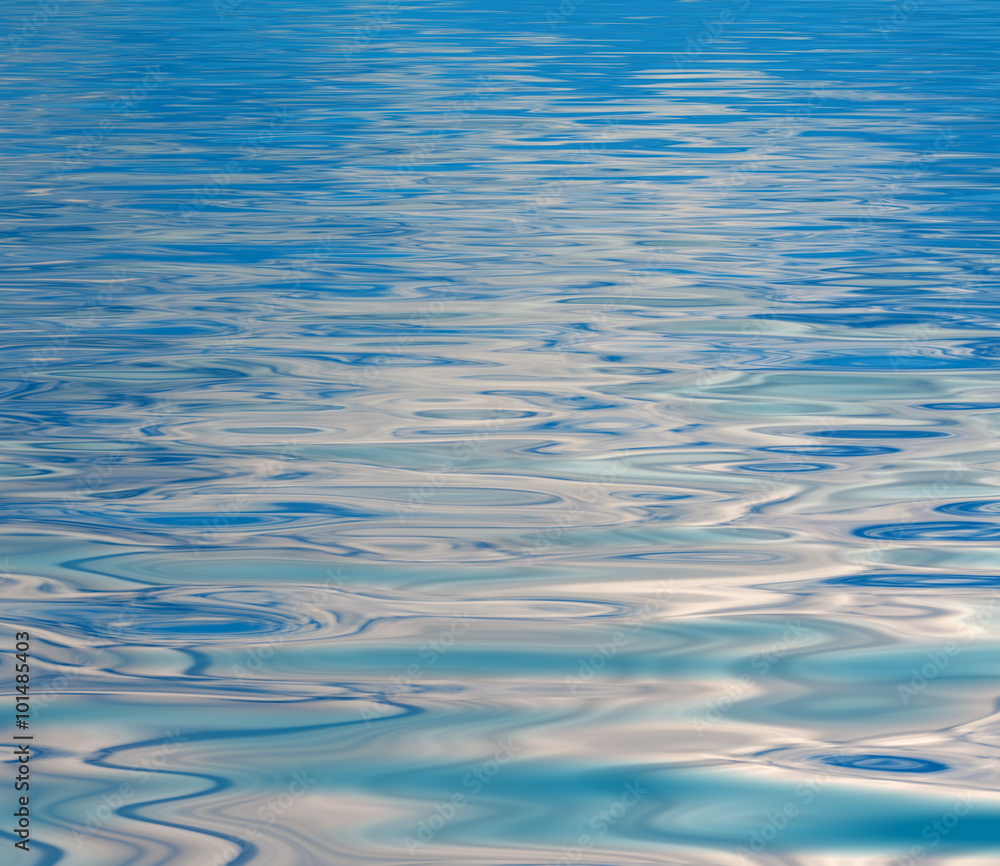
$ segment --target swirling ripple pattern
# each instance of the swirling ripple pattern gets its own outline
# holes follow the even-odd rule
[[[20,630],[32,634],[32,851],[16,852],[10,816],[0,826],[11,861],[36,866],[642,866],[884,866],[996,864],[1000,848],[1000,718],[997,714],[1000,589],[998,149],[1000,6],[993,0],[632,0],[171,0],[8,0],[4,44],[5,213],[0,536],[5,654]],[[14,658],[4,657],[5,695],[15,694]]]

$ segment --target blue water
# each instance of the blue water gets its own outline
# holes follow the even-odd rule
[[[657,0],[392,0],[358,3],[335,0],[9,0],[4,10],[4,149],[2,534],[4,652],[27,630],[32,644],[32,850],[16,851],[9,817],[0,826],[12,863],[81,866],[390,866],[394,864],[638,866],[995,864],[1000,847],[998,386],[1000,366],[999,8],[993,0]],[[16,763],[7,748],[4,811]],[[15,734],[11,696],[1,730]]]

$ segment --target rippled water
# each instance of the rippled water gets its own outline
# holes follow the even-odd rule
[[[14,852],[9,817],[0,828],[16,862],[80,866],[380,864],[685,864],[989,864],[1000,850],[997,692],[1000,508],[996,467],[1000,306],[996,284],[1000,8],[991,0],[650,2],[483,0],[12,1],[6,8],[4,321],[2,554],[5,630],[33,635],[32,853]]]

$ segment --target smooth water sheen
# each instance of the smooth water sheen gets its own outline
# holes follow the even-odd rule
[[[704,0],[385,0],[9,0],[4,38],[4,293],[2,558],[5,632],[33,635],[32,853],[13,850],[10,817],[1,822],[5,862],[94,866],[686,865],[993,864],[1000,852],[1000,720],[997,715],[1000,586],[998,214],[999,8],[994,0]]]

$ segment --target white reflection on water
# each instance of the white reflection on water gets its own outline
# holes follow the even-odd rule
[[[64,5],[18,45],[8,88],[6,303],[3,538],[5,625],[34,635],[33,862],[99,866],[171,864],[833,864],[988,863],[996,850],[997,504],[994,497],[997,331],[993,111],[997,90],[989,47],[997,8],[980,0],[926,4],[895,22],[884,3],[618,3],[552,4],[400,3],[385,7],[272,0],[139,6],[114,2]]]

